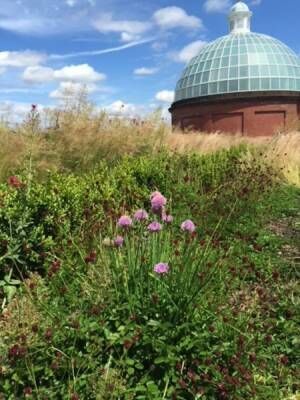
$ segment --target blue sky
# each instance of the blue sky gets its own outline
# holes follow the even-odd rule
[[[92,100],[99,106],[116,113],[121,111],[130,115],[142,114],[158,107],[167,108],[172,100],[172,92],[186,62],[206,43],[228,32],[226,14],[234,1],[228,0],[29,0],[1,0],[0,21],[1,46],[0,53],[0,112],[4,112],[14,106],[18,113],[24,112],[33,102],[43,106],[53,106],[62,100],[65,90],[71,87],[76,90],[85,85]],[[275,36],[300,54],[299,29],[300,0],[249,0],[246,1],[254,13],[251,30]]]

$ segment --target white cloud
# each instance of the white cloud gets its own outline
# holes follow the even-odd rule
[[[155,103],[145,105],[141,104],[137,105],[137,104],[123,102],[122,100],[118,100],[106,106],[100,107],[110,115],[114,117],[123,118],[137,119],[142,118],[146,118],[155,113],[156,115],[160,116],[167,121],[171,120],[170,119],[170,113],[168,112],[168,108],[164,105],[159,104]]]
[[[31,103],[19,102],[3,101],[5,102],[0,102],[0,118],[4,121],[10,124],[20,123],[30,111],[32,106]],[[40,111],[44,109],[44,105],[38,105],[38,110]]]
[[[66,66],[59,70],[55,70],[51,68],[39,66],[27,67],[23,74],[23,78],[26,82],[31,83],[41,83],[48,82],[56,80],[61,81],[69,81],[81,83],[91,83],[100,81],[105,79],[107,77],[105,75],[94,70],[94,68],[87,64],[83,64],[79,65],[74,65]]]
[[[206,0],[204,4],[204,7],[207,12],[224,12],[228,10],[228,8],[232,5],[231,0]]]
[[[37,65],[38,66],[33,66],[27,67],[23,73],[23,80],[29,83],[41,83],[48,82],[54,80],[54,70],[51,68],[41,66]]]
[[[80,65],[75,65],[67,66],[59,70],[54,71],[54,75],[55,79],[60,80],[66,80],[64,81],[70,80],[76,82],[84,82],[86,83],[91,82],[95,82],[100,81],[105,79],[106,77],[105,75],[94,70],[94,68],[87,64],[82,64]]]
[[[145,22],[133,20],[114,20],[111,14],[104,14],[93,22],[93,26],[100,32],[105,34],[112,33],[119,33],[121,36],[121,40],[127,42],[140,39],[142,35],[151,29],[151,25],[149,22]]]
[[[167,49],[168,48],[168,44],[167,41],[157,41],[155,42],[154,42],[151,46],[154,51],[161,52]]]
[[[164,29],[170,29],[182,27],[182,28],[195,29],[202,28],[203,26],[202,22],[199,18],[187,14],[186,11],[179,7],[173,6],[169,6],[171,7],[166,7],[158,10],[154,13],[153,18],[156,24],[160,27]]]
[[[75,0],[66,0],[66,4],[70,7],[74,7],[76,5],[77,1]]]
[[[86,85],[76,82],[61,82],[58,88],[50,93],[48,97],[55,99],[62,100],[72,96],[76,97],[76,96],[82,92],[85,92],[89,94],[94,92],[97,91],[97,86],[93,84],[86,84]]]
[[[13,67],[20,68],[24,67],[37,65],[46,60],[46,55],[39,53],[31,51],[24,51],[20,52],[14,51],[2,51],[4,52],[0,52],[0,67]]]
[[[164,90],[159,92],[157,92],[155,97],[156,99],[157,100],[162,102],[171,103],[174,101],[174,91]]]
[[[18,33],[25,34],[38,34],[45,31],[45,27],[47,26],[49,31],[51,26],[53,25],[53,21],[42,18],[14,18],[0,18],[0,28]]]
[[[115,33],[119,34],[121,41],[126,42],[138,41],[148,32],[155,29],[158,27],[166,30],[170,29],[179,28],[197,29],[203,27],[202,20],[192,15],[188,15],[184,9],[174,6],[162,8],[153,13],[152,21],[126,20],[120,20],[114,19],[112,14],[105,13],[101,15],[96,19],[94,20],[93,25],[98,31],[104,34]]]
[[[137,106],[131,103],[127,103],[120,100],[118,100],[105,107],[104,108],[107,113],[114,116],[124,116],[133,118],[138,116],[142,110],[142,106]]]
[[[156,74],[154,73],[158,72],[158,68],[154,68],[140,67],[142,68],[137,68],[134,70],[134,74],[137,75],[142,76],[146,76]]]
[[[250,4],[254,6],[259,5],[261,4],[262,0],[252,0]]]
[[[175,61],[185,63],[189,62],[193,57],[197,56],[199,52],[207,43],[207,42],[200,40],[193,42],[186,46],[180,51],[179,52],[171,53],[171,58]]]

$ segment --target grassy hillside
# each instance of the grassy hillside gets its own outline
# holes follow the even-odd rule
[[[2,306],[0,317],[0,399],[120,399],[293,400],[299,396],[298,320],[299,306],[300,190],[295,184],[299,183],[299,133],[281,135],[271,140],[246,143],[244,138],[217,135],[171,134],[166,126],[154,120],[139,124],[116,120],[97,114],[85,103],[78,108],[66,108],[59,115],[52,110],[46,129],[41,114],[34,108],[25,123],[17,128],[3,127],[0,133],[1,170],[0,199],[0,299]]]

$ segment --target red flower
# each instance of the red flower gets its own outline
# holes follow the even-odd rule
[[[53,332],[52,332],[51,328],[48,328],[45,333],[44,335],[45,339],[49,341],[51,340],[53,336]]]
[[[280,358],[280,363],[284,365],[288,365],[289,361],[288,357],[286,355],[282,355]]]
[[[51,277],[59,271],[61,267],[61,262],[57,260],[53,261],[49,270],[48,275],[50,277]]]
[[[19,179],[17,176],[11,176],[9,177],[7,182],[9,186],[14,188],[19,189],[23,186],[23,184]]]
[[[25,397],[30,396],[31,396],[33,392],[32,388],[28,387],[27,386],[24,390],[24,393]]]
[[[92,251],[87,257],[86,255],[85,262],[88,263],[95,263],[97,259],[97,255],[96,251]]]
[[[129,340],[125,340],[124,342],[124,346],[126,350],[128,350],[132,347],[133,343],[133,342]]]
[[[20,345],[16,344],[9,349],[8,353],[8,357],[11,359],[17,359],[21,358],[25,356],[27,351],[26,348],[27,347],[18,346]]]
[[[178,382],[179,386],[183,389],[186,389],[188,386],[186,382],[182,379],[181,378]]]

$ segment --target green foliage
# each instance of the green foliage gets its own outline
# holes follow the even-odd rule
[[[126,157],[112,167],[103,161],[94,172],[80,176],[50,173],[43,183],[30,176],[19,176],[23,185],[17,188],[0,185],[0,259],[2,264],[0,268],[0,278],[8,269],[13,268],[15,277],[27,276],[28,272],[38,271],[43,274],[51,253],[57,251],[62,239],[70,235],[77,235],[84,231],[85,240],[89,240],[89,234],[94,235],[110,218],[114,218],[122,210],[129,210],[133,207],[146,204],[150,191],[158,189],[174,200],[176,212],[186,213],[192,203],[205,194],[217,188],[238,170],[237,165],[238,157],[244,149],[234,149],[228,152],[222,152],[203,157],[195,155],[190,156],[174,155],[163,152],[153,156],[146,156],[138,158]]]
[[[3,277],[9,273],[27,278],[0,321],[0,395],[9,400],[25,398],[40,399],[132,399],[149,400],[168,399],[243,400],[286,399],[298,390],[296,347],[299,343],[296,319],[297,307],[296,295],[297,289],[295,266],[289,259],[282,259],[278,253],[284,241],[264,227],[271,218],[283,214],[294,217],[299,209],[299,191],[275,186],[273,173],[260,165],[241,161],[245,150],[239,149],[208,156],[159,154],[137,158],[126,157],[113,167],[103,164],[92,173],[81,176],[51,174],[43,183],[32,180],[29,184],[20,176],[25,185],[17,188],[2,186],[0,217],[2,241],[1,264],[4,285],[14,285],[13,276]],[[166,211],[174,216],[174,221],[158,233],[148,233],[147,224],[135,222],[131,229],[122,232],[116,225],[119,215],[132,213],[138,208],[149,208],[150,192],[160,190],[168,199]],[[195,233],[181,232],[180,223],[189,217],[198,226]],[[162,276],[154,272],[154,265],[160,262],[169,263],[170,272]],[[117,248],[112,240],[121,233],[125,238],[124,246]],[[28,254],[24,250],[24,243],[32,249]]]

